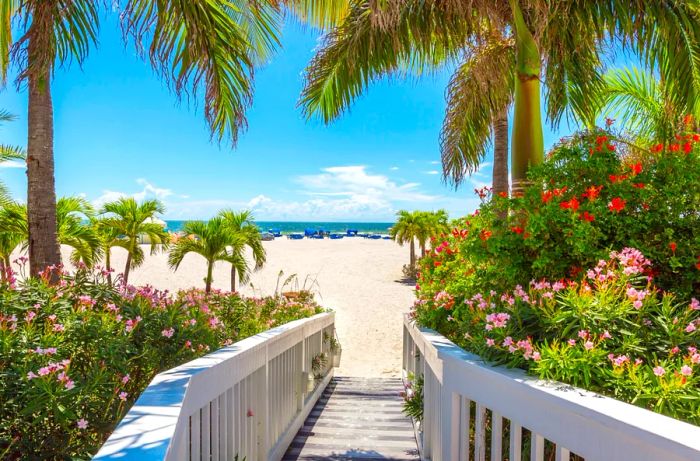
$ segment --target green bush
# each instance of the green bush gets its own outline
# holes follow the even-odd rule
[[[322,311],[313,301],[290,302],[275,298],[251,299],[232,293],[215,292],[207,296],[200,290],[185,291],[173,295],[148,287],[123,287],[116,289],[107,284],[103,274],[80,270],[74,275],[62,273],[59,286],[51,286],[44,280],[31,280],[18,288],[5,285],[0,290],[0,459],[51,459],[88,458],[98,449],[139,395],[157,373],[254,334],[295,319],[311,316]]]
[[[536,375],[577,385],[700,424],[699,356],[696,350],[700,283],[700,160],[697,135],[683,136],[666,146],[655,146],[645,155],[637,149],[621,150],[608,133],[579,134],[556,147],[541,167],[531,169],[531,185],[520,197],[489,197],[488,191],[478,191],[485,202],[476,214],[456,222],[452,234],[434,242],[432,251],[421,262],[414,313],[419,323],[442,332],[463,347],[498,363],[524,368]],[[638,261],[634,269],[627,267],[628,261]],[[600,271],[611,278],[600,278]]]

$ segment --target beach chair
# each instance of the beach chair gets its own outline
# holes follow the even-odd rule
[[[267,231],[275,237],[281,237],[282,235],[280,229],[270,229]]]
[[[340,239],[344,238],[344,235],[335,233],[331,233],[330,235],[330,239]]]
[[[346,236],[350,237],[354,237],[358,235],[358,230],[354,229],[350,229],[346,230]]]
[[[287,238],[290,239],[296,240],[300,240],[304,238],[304,235],[300,233],[292,233],[287,235]]]

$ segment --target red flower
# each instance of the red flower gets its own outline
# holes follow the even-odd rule
[[[677,248],[677,244],[673,241],[669,243],[669,247],[674,254],[675,254]]]
[[[561,196],[568,190],[568,186],[565,186],[559,189],[554,189],[553,192],[554,196]]]
[[[608,207],[609,210],[614,212],[618,212],[618,213],[624,209],[626,205],[626,201],[623,199],[619,197],[615,197],[609,202]]]
[[[594,215],[589,213],[588,211],[584,211],[579,217],[580,217],[580,219],[590,222],[594,221],[595,219]]]
[[[543,203],[547,203],[551,200],[553,196],[553,192],[551,191],[543,191],[541,195],[542,201]]]
[[[692,143],[688,142],[684,144],[683,149],[684,153],[688,154],[692,152]]]
[[[604,135],[600,136],[599,135],[596,139],[596,143],[597,145],[601,145],[608,140],[608,137]]]
[[[676,143],[670,145],[670,149],[672,152],[676,152],[679,151],[680,147],[680,145]]]
[[[643,203],[642,206],[642,208],[646,211],[648,211],[650,207],[649,206],[647,203]]]
[[[689,125],[693,123],[693,116],[692,114],[688,114],[684,116],[683,121],[683,122],[685,125]]]
[[[508,193],[503,191],[502,191],[498,193],[499,197],[506,198],[508,198]]]
[[[614,175],[609,175],[609,180],[613,183],[620,182],[625,180],[629,177],[626,175],[618,175],[620,176]]]
[[[564,201],[560,203],[560,208],[565,209],[571,209],[572,211],[576,211],[579,207],[579,202],[576,197],[574,197],[568,201]]]
[[[609,151],[614,152],[616,150],[616,146],[612,144],[607,144],[607,146],[606,146]]]
[[[515,227],[511,227],[511,231],[517,234],[521,234],[525,231],[524,230],[522,227],[518,226],[513,226]]]
[[[587,191],[582,194],[582,197],[588,198],[590,202],[591,201],[594,201],[598,196],[600,192],[603,187],[602,185],[598,186],[591,186],[585,190]]]
[[[700,134],[694,134],[692,137],[693,141],[697,142],[700,141]]]
[[[488,240],[492,235],[492,232],[488,230],[482,230],[480,233],[480,239],[484,241]]]
[[[643,183],[636,183],[632,185],[634,186],[633,187],[640,189],[641,189],[645,188],[645,184]]]
[[[439,261],[434,261],[433,263],[434,267],[438,267],[441,266],[442,263]]]
[[[641,162],[638,162],[629,166],[632,172],[632,174],[636,176],[637,175],[641,173],[643,168]]]
[[[662,151],[664,147],[664,145],[660,143],[652,147],[651,150],[652,153],[657,153]]]

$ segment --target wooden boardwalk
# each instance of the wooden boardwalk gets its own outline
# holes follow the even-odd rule
[[[334,377],[298,433],[284,457],[283,461],[304,460],[331,460],[335,461],[376,460],[419,461],[412,423],[402,412],[402,399],[398,393],[403,389],[401,379]]]

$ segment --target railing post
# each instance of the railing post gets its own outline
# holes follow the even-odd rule
[[[271,443],[270,445],[271,436],[270,432],[271,428],[271,409],[269,404],[270,396],[270,374],[269,367],[270,363],[269,344],[265,343],[265,362],[263,379],[264,383],[263,384],[264,386],[260,395],[264,396],[263,402],[264,410],[264,419],[262,422],[262,445],[259,456],[262,461],[267,461],[269,458],[269,453],[271,449]]]

